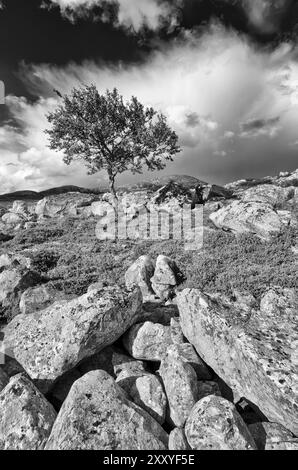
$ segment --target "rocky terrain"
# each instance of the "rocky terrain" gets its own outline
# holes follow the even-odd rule
[[[298,450],[297,329],[298,293],[297,277],[298,233],[298,171],[258,180],[244,180],[221,187],[185,177],[177,177],[119,190],[119,199],[126,202],[128,219],[133,221],[139,210],[155,208],[171,215],[192,201],[194,187],[199,183],[204,209],[204,245],[197,251],[186,251],[182,239],[142,240],[139,234],[124,240],[98,240],[95,232],[96,222],[112,204],[110,195],[72,188],[37,196],[17,194],[0,197],[0,449],[43,450],[93,450]]]

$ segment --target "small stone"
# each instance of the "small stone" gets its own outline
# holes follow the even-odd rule
[[[151,361],[161,361],[165,354],[168,345],[171,344],[171,338],[170,327],[155,323],[149,322],[133,325],[123,338],[123,343],[125,348],[131,356],[137,359]]]

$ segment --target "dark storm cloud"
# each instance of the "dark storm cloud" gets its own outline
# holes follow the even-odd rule
[[[275,136],[279,129],[278,125],[280,122],[280,117],[276,117],[268,119],[252,119],[240,124],[241,132],[241,136],[256,137],[262,135],[266,135],[271,137]]]

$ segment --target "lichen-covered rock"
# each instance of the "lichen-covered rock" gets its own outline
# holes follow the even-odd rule
[[[0,393],[0,449],[5,450],[39,450],[43,449],[49,436],[56,417],[56,412],[52,406],[27,377],[20,374],[13,377],[5,388]]]
[[[187,441],[184,430],[180,428],[174,428],[169,435],[169,450],[176,451],[180,451],[189,450],[191,449]]]
[[[168,436],[159,424],[147,413],[129,400],[124,392],[106,372],[98,370],[90,372],[75,382],[59,413],[46,447],[49,450],[162,450],[167,448]]]
[[[253,438],[244,422],[233,404],[221,397],[210,395],[198,401],[191,411],[190,415],[186,421],[185,432],[188,442],[193,450],[255,450],[256,446]]]
[[[125,348],[133,358],[142,360],[153,361],[161,361],[165,354],[168,345],[171,344],[171,338],[170,327],[156,323],[148,322],[133,325],[123,338],[123,343]]]
[[[171,423],[178,427],[183,427],[190,412],[198,398],[198,384],[196,372],[191,365],[184,360],[184,358],[180,355],[176,345],[171,345],[168,348],[165,356],[160,365],[159,373],[163,381],[169,404],[169,418]]]
[[[279,450],[298,449],[298,441],[292,433],[281,425],[276,423],[264,422],[258,422],[260,423],[255,423],[248,426],[249,430],[253,437],[259,450]]]
[[[28,269],[32,268],[32,261],[30,257],[21,254],[10,252],[8,253],[2,254],[0,257],[0,270],[4,268],[11,267],[24,267]]]
[[[5,328],[4,346],[12,351],[15,357],[42,391],[47,391],[60,376],[74,367],[85,358],[90,357],[116,341],[137,319],[142,300],[140,291],[126,293],[117,287],[111,287],[98,291],[93,291],[73,300],[57,302],[46,309],[36,312],[31,315],[20,315],[10,322]]]
[[[154,275],[151,279],[152,288],[157,295],[163,300],[167,300],[173,293],[175,286],[177,286],[177,279],[176,275],[177,269],[175,262],[168,257],[163,255],[159,255],[157,259],[155,268]]]
[[[1,367],[0,365],[0,393],[2,389],[7,385],[9,381],[9,377]]]
[[[263,239],[269,239],[271,233],[280,232],[283,227],[289,224],[295,225],[296,221],[289,211],[285,211],[281,214],[274,210],[271,205],[257,202],[247,202],[235,201],[216,212],[212,213],[209,217],[216,227],[238,233],[253,233]]]
[[[151,284],[150,280],[154,273],[155,266],[153,260],[148,256],[142,256],[136,260],[130,268],[126,271],[125,275],[125,279],[126,287],[130,289],[136,286],[139,286],[141,290],[144,299],[153,295],[154,293]]]
[[[207,295],[195,289],[186,289],[178,295],[178,304],[183,332],[186,337],[195,347],[200,356],[239,396],[245,397],[259,408],[270,421],[282,424],[296,434],[298,433],[297,360],[295,354],[297,347],[297,315],[298,301],[297,292],[293,289],[290,294],[288,289],[275,290],[263,297],[260,309],[244,309],[235,301],[225,301],[218,295]]]
[[[56,301],[65,300],[67,297],[63,292],[46,285],[39,285],[41,286],[31,287],[21,294],[19,306],[22,314],[30,314],[36,311],[44,309]]]
[[[42,281],[40,274],[36,272],[19,265],[18,267],[9,267],[0,272],[0,319],[2,317],[7,319],[11,319],[20,312],[19,307],[20,296],[27,288],[36,285]]]
[[[132,383],[129,392],[130,396],[135,403],[150,414],[155,420],[161,424],[163,424],[165,420],[166,413],[167,399],[161,383],[159,379],[155,375],[147,373],[143,374],[138,373],[141,375],[134,378],[136,379]],[[118,378],[116,382],[120,383]]]

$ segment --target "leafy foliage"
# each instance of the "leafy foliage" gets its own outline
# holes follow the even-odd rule
[[[109,178],[111,191],[115,194],[115,179],[117,175],[129,170],[133,173],[141,173],[145,164],[150,171],[164,169],[167,160],[173,160],[173,156],[180,151],[177,134],[168,126],[165,115],[156,112],[152,107],[146,107],[138,101],[136,97],[132,97],[126,104],[116,88],[112,91],[107,90],[105,95],[100,95],[95,85],[92,85],[77,89],[73,89],[71,95],[63,97],[63,104],[58,106],[57,110],[47,116],[48,120],[52,127],[46,131],[50,138],[50,149],[61,150],[65,153],[64,162],[69,165],[75,159],[84,160],[90,174],[96,173],[101,170],[106,170]]]

